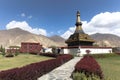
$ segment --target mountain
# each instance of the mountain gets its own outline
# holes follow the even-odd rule
[[[95,33],[97,34],[90,35],[96,42],[95,43],[96,45],[110,47],[120,47],[120,37],[112,34],[107,34]],[[54,36],[52,36],[48,38],[58,43],[65,44],[66,46],[65,41],[65,39],[57,35]]]
[[[21,42],[38,42],[44,46],[46,47],[53,46],[61,46],[63,45],[59,44],[56,42],[50,39],[45,36],[41,35],[36,35],[31,33],[18,28],[13,28],[15,29],[4,30],[0,30],[0,45],[3,45],[4,47],[15,46],[20,46],[21,44]]]
[[[68,45],[65,43],[65,39],[57,35],[53,35],[55,36],[47,37],[50,39],[64,46]]]
[[[66,46],[65,41],[65,39],[57,35],[49,37],[45,37],[47,36],[33,34],[31,33],[18,28],[13,28],[15,29],[4,30],[0,30],[0,45],[3,45],[4,47],[15,46],[20,46],[21,44],[21,42],[38,42],[44,46],[44,47],[57,46]],[[120,37],[112,34],[105,34],[95,33],[97,34],[90,35],[96,42],[97,45],[102,46],[116,47],[120,47]]]
[[[96,42],[99,46],[103,46],[116,47],[120,47],[120,37],[112,34],[105,34],[97,33],[90,36],[96,41]]]
[[[65,39],[57,35],[55,35],[48,38],[56,42],[65,42]]]

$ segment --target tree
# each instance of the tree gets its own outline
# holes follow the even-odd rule
[[[56,48],[58,47],[54,46],[51,46],[52,49],[52,53],[56,53]]]
[[[2,54],[3,55],[5,55],[5,47],[4,49],[2,45],[1,44],[0,51]]]

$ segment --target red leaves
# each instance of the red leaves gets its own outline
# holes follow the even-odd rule
[[[102,71],[99,65],[93,57],[89,55],[84,56],[78,63],[77,63],[75,67],[75,71],[73,72],[82,72],[80,73],[84,72],[87,76],[94,74],[97,75],[101,78],[103,78]]]
[[[22,42],[21,45],[20,52],[25,53],[30,53],[35,54],[39,53],[42,48],[42,44],[41,46],[40,43],[32,43],[26,42]]]
[[[59,66],[73,58],[72,55],[66,54],[61,54],[63,55],[59,55],[56,59],[53,59],[49,60],[36,63],[31,64],[20,68],[10,69],[12,70],[1,71],[0,74],[0,80],[37,80],[38,77],[42,76],[42,75],[47,73],[54,69],[55,68]]]
[[[39,55],[51,57],[55,57],[55,59],[58,55],[57,54],[49,53],[40,53]]]
[[[90,50],[86,50],[86,53],[89,54],[90,54],[91,51]]]

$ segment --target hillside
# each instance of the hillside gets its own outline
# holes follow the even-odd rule
[[[97,34],[90,35],[96,42],[97,45],[101,46],[114,47],[120,47],[120,37],[112,34],[107,34],[95,33]],[[57,35],[53,36],[48,38],[54,41],[59,43],[60,41],[62,44],[66,44],[64,43],[65,41],[65,39]]]
[[[36,35],[26,31],[22,30],[18,28],[14,28],[16,29],[4,30],[0,30],[0,45],[3,45],[5,47],[14,46],[15,45],[20,46],[21,44],[21,42],[38,42],[44,46],[46,47],[53,46],[53,45],[56,46],[61,46],[61,45],[57,43],[42,35]]]
[[[101,46],[108,46],[111,47],[109,46],[114,47],[120,47],[120,37],[112,34],[105,34],[98,33],[91,35],[92,38],[97,41],[97,44]]]
[[[21,42],[38,42],[44,46],[46,47],[53,46],[66,46],[65,41],[65,39],[57,35],[49,37],[48,37],[41,35],[36,35],[31,33],[18,28],[14,28],[16,29],[4,30],[0,30],[0,45],[3,45],[4,47],[15,46],[20,46],[21,44]],[[112,34],[103,34],[97,33],[90,36],[96,41],[96,42],[99,46],[103,46],[120,47],[120,37]]]
[[[55,35],[48,38],[56,42],[65,42],[65,39],[57,35]]]
[[[48,38],[58,43],[63,46],[67,46],[66,42],[65,44],[65,39],[57,35],[55,35]]]

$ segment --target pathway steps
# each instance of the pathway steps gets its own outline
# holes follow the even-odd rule
[[[73,80],[70,78],[72,71],[73,73],[74,67],[76,64],[82,57],[76,57],[72,59],[61,66],[44,75],[37,79],[40,80]]]

